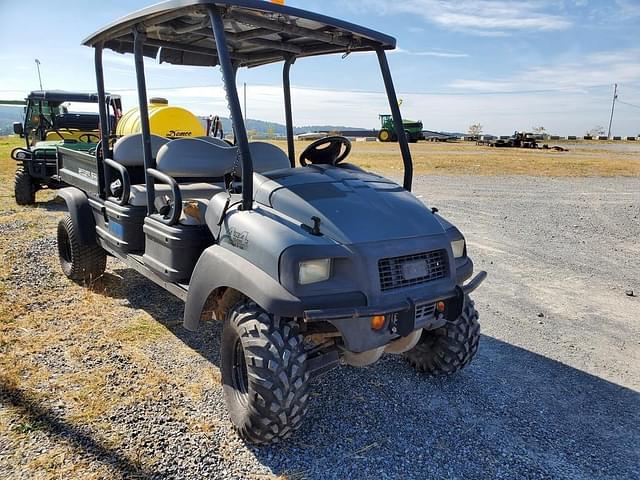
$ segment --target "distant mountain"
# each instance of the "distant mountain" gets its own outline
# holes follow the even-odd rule
[[[0,135],[7,135],[13,133],[13,122],[19,122],[23,120],[23,107],[17,106],[4,106],[0,105]]]
[[[286,126],[282,124],[253,119],[245,119],[245,125],[248,132],[253,131],[259,134],[284,136],[286,133]],[[326,125],[311,125],[307,126],[294,126],[294,134],[299,134],[318,131],[341,131],[362,130],[359,128],[353,127]],[[223,117],[221,120],[223,125],[223,129],[225,133],[231,132],[231,122],[229,118]]]

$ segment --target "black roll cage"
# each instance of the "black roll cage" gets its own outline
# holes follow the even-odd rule
[[[276,61],[274,54],[263,54],[254,59],[230,52],[223,20],[225,8],[207,1],[205,7],[209,18],[216,50],[154,39],[147,36],[145,21],[140,21],[125,29],[120,28],[117,32],[129,31],[131,36],[119,41],[118,45],[134,44],[122,51],[132,52],[134,57],[143,148],[145,175],[147,191],[147,215],[157,212],[154,205],[155,194],[156,164],[152,155],[145,74],[143,56],[150,56],[145,49],[170,48],[172,52],[187,53],[208,58],[213,58],[221,68],[236,142],[239,150],[242,167],[242,210],[251,210],[253,203],[253,164],[236,84],[236,75],[238,63],[243,66],[255,66]],[[392,47],[374,43],[356,48],[352,51],[375,51],[381,71],[394,123],[404,166],[403,186],[406,190],[411,191],[413,170],[411,155],[403,127],[402,118],[385,51]],[[285,50],[283,72],[283,84],[288,156],[291,166],[295,168],[295,148],[293,134],[293,120],[291,102],[290,70],[298,56],[319,55],[338,52],[318,48],[305,51],[292,45],[265,40],[250,38],[246,42]],[[84,43],[95,48],[95,67],[100,120],[103,158],[112,158],[109,143],[107,112],[108,98],[105,91],[102,55],[104,48],[112,48],[113,42],[102,38],[106,34],[102,31],[95,35],[96,39]],[[349,53],[351,48],[342,38],[279,22],[276,27],[286,33],[288,27],[291,32],[322,40]],[[108,180],[105,176],[104,162],[98,155],[98,184],[101,198],[108,198]],[[234,12],[233,18],[252,17],[248,20],[260,30],[264,27],[275,28],[252,15]],[[284,12],[289,11],[300,15],[301,10],[260,2],[269,5],[270,9]],[[313,19],[326,18],[310,12],[303,12]],[[334,23],[364,29],[334,19]],[[243,33],[229,34],[239,38]],[[251,37],[249,32],[244,37]]]

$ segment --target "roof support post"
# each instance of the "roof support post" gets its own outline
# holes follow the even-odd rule
[[[223,20],[220,11],[214,6],[209,6],[208,10],[215,39],[219,63],[223,76],[228,104],[232,119],[236,141],[242,159],[242,210],[251,210],[253,202],[253,168],[247,135],[235,80],[235,71],[233,67],[227,45]]]
[[[395,127],[402,156],[404,167],[404,173],[403,186],[406,190],[411,191],[412,183],[413,168],[411,155],[404,129],[402,119],[394,86],[385,52],[382,48],[376,48],[376,51],[380,66]]]
[[[284,61],[283,72],[283,80],[284,102],[286,122],[286,131],[288,151],[288,155],[292,169],[295,168],[295,148],[293,136],[292,102],[291,101],[290,76],[290,68],[293,63],[295,63],[296,57],[294,56],[290,56]]]
[[[110,182],[110,173],[107,168],[105,171],[103,158],[111,158],[111,153],[109,149],[109,139],[110,129],[107,102],[104,83],[104,75],[102,58],[103,48],[103,44],[101,43],[95,47],[94,57],[99,113],[102,154],[102,158],[97,157],[99,197],[104,198],[108,196],[107,190]]]
[[[152,154],[151,138],[148,111],[148,106],[145,77],[143,55],[143,51],[146,35],[134,26],[134,59],[136,75],[141,130],[142,136],[145,173],[145,178],[147,194],[147,215],[155,214],[155,184],[154,177],[148,173],[148,169],[155,168],[155,163]]]

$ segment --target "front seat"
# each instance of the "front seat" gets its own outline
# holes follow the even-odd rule
[[[265,142],[249,142],[249,148],[253,164],[253,169],[255,173],[260,173],[287,168],[292,168],[288,157],[283,150],[272,144]],[[238,167],[238,171],[241,172],[241,161]]]

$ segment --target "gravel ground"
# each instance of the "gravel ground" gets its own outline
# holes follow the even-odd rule
[[[113,405],[93,427],[72,423],[54,395],[48,403],[33,405],[17,392],[3,395],[0,408],[19,405],[30,410],[41,426],[22,444],[0,438],[0,477],[30,478],[1,457],[17,447],[33,458],[55,443],[67,442],[87,465],[107,465],[114,478],[265,478],[275,474],[291,478],[572,478],[640,478],[640,325],[638,321],[640,285],[640,181],[636,179],[566,179],[515,177],[423,177],[416,179],[415,192],[464,230],[477,269],[488,270],[490,277],[474,295],[484,333],[476,360],[463,372],[447,379],[428,379],[416,373],[399,358],[391,355],[364,369],[340,367],[315,381],[308,418],[300,432],[286,444],[259,448],[246,446],[231,433],[219,384],[219,324],[210,323],[199,333],[189,333],[179,325],[183,305],[117,262],[111,261],[104,283],[105,293],[125,312],[122,322],[144,311],[174,334],[140,346],[143,356],[168,377],[198,384],[203,374],[214,379],[201,396],[191,396],[170,381],[144,400]],[[37,357],[53,374],[71,369],[63,350],[84,340],[88,352],[76,369],[91,368],[106,362],[117,369],[109,380],[115,389],[121,384],[144,385],[148,368],[98,330],[84,339],[70,337]],[[24,287],[21,274],[43,254],[52,254],[51,240],[43,239],[26,248],[25,261],[10,274],[10,288]],[[60,289],[59,275],[44,265],[38,288]]]

